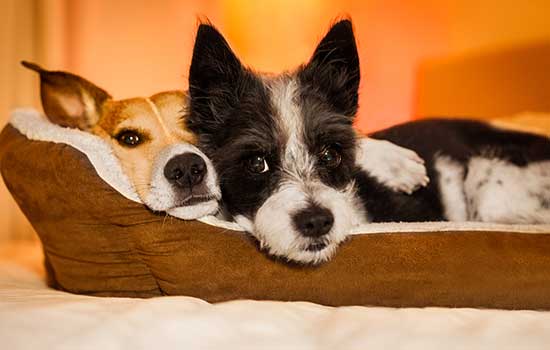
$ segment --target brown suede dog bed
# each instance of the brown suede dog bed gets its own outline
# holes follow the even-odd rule
[[[70,292],[100,296],[147,297],[166,295],[187,295],[214,302],[236,299],[263,299],[289,301],[308,301],[328,305],[366,305],[410,307],[436,306],[520,309],[550,309],[550,234],[547,226],[462,225],[449,223],[433,224],[374,224],[367,234],[354,235],[340,249],[331,261],[318,267],[304,267],[285,264],[266,257],[244,233],[195,221],[186,221],[153,213],[140,204],[126,198],[102,179],[86,155],[67,144],[30,140],[10,124],[0,134],[0,167],[5,183],[40,237],[44,248],[49,286]]]

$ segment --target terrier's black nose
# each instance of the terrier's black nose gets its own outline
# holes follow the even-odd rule
[[[320,237],[328,233],[331,229],[334,223],[334,217],[329,209],[316,205],[311,205],[306,208],[299,211],[293,216],[294,225],[301,234],[307,237]]]
[[[206,164],[200,156],[194,153],[184,153],[174,157],[168,161],[164,169],[164,175],[168,181],[174,185],[184,188],[190,188],[201,183],[207,171]]]

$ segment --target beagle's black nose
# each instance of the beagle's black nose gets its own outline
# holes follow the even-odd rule
[[[297,212],[293,217],[294,226],[303,236],[317,238],[329,233],[334,223],[334,217],[329,209],[316,205],[310,205],[310,206]]]
[[[203,180],[207,170],[206,164],[200,156],[194,153],[184,153],[174,157],[168,161],[164,169],[164,175],[169,182],[176,186],[183,188],[191,188],[196,185],[200,184]]]

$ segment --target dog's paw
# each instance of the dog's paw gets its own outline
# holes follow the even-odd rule
[[[403,192],[410,194],[418,188],[426,186],[429,182],[426,169],[424,165],[424,160],[417,155],[414,151],[398,146],[388,141],[368,138],[361,138],[358,143],[359,147],[357,159],[357,163],[361,168],[386,186],[395,191]]]

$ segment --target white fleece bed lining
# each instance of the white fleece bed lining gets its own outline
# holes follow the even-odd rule
[[[61,127],[50,122],[39,112],[31,108],[21,108],[14,111],[11,117],[10,124],[29,139],[34,140],[66,144],[78,150],[87,156],[97,173],[106,183],[126,198],[135,202],[142,203],[128,178],[124,173],[120,164],[107,143],[98,136],[75,129]],[[516,225],[470,222],[415,222],[411,223],[373,223],[357,227],[352,230],[351,234],[405,233],[481,231],[543,234],[550,233],[550,225]],[[239,225],[233,222],[223,221],[211,215],[197,220],[210,225],[236,231],[244,231]]]

